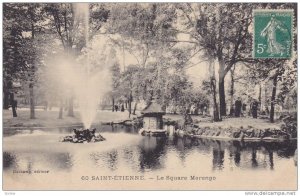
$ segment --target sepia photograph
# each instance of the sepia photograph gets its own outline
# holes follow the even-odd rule
[[[298,189],[297,122],[297,102],[298,24],[297,3],[280,3],[254,2],[250,3],[182,2],[56,2],[4,2],[2,6],[2,154],[2,191],[104,191],[162,190],[233,191],[281,191],[282,195],[294,195]]]

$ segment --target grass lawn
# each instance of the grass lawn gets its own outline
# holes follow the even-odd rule
[[[217,127],[227,128],[231,127],[235,128],[239,128],[241,127],[246,128],[250,126],[254,128],[262,129],[271,128],[276,128],[276,129],[280,128],[280,126],[282,122],[278,120],[274,123],[270,123],[269,119],[255,119],[251,117],[243,117],[235,118],[237,117],[229,118],[224,118],[222,121],[218,122],[211,122],[211,117],[207,117],[203,118],[204,117],[198,116],[193,115],[191,116],[194,122],[194,124],[198,125],[200,127],[214,127],[219,128]],[[183,120],[183,117],[180,115],[168,114],[163,117],[165,118],[173,120]]]
[[[74,117],[68,117],[66,112],[64,110],[63,119],[58,119],[58,110],[46,111],[39,109],[35,110],[36,119],[29,119],[29,109],[17,109],[18,117],[12,118],[12,110],[3,110],[3,124],[4,128],[13,127],[27,127],[25,128],[34,127],[61,127],[75,125],[82,125],[79,111],[74,111]],[[231,127],[238,128],[242,126],[246,128],[249,126],[262,129],[267,128],[279,128],[281,122],[271,123],[266,119],[254,119],[249,117],[233,118],[227,118],[220,122],[210,122],[210,118],[204,118],[200,116],[192,116],[195,123],[201,127],[220,127],[224,128]],[[129,119],[128,112],[112,112],[107,110],[105,111],[98,111],[93,123],[108,122],[116,122],[123,121]],[[181,120],[183,115],[174,114],[167,114],[163,117],[172,120]]]
[[[64,111],[63,115],[63,119],[58,119],[59,112],[57,110],[49,111],[40,110],[36,110],[35,113],[36,119],[30,119],[30,114],[29,110],[21,109],[17,110],[18,117],[12,117],[12,110],[3,110],[3,127],[56,127],[60,127],[74,125],[81,125],[82,123],[79,111],[74,111],[74,117],[67,116],[67,112]],[[98,112],[95,118],[94,123],[105,122],[110,122],[114,121],[115,122],[128,119],[128,112],[120,112],[102,111],[98,111]]]
[[[267,119],[256,119],[249,117],[242,117],[238,118],[226,118],[219,122],[200,122],[196,124],[200,127],[218,127],[227,128],[231,127],[235,128],[239,128],[241,127],[246,128],[250,126],[254,128],[261,129],[274,128],[279,129],[281,124],[281,122],[279,121],[274,122],[276,123],[269,123],[271,122]]]
[[[75,117],[71,117],[63,116],[63,119],[58,119],[58,111],[52,111],[36,110],[35,113],[36,119],[30,119],[30,111],[28,110],[17,110],[18,117],[12,117],[12,111],[10,110],[3,110],[3,126],[6,127],[51,127],[67,125],[74,124],[79,124],[80,122],[79,116],[78,112],[75,112]]]

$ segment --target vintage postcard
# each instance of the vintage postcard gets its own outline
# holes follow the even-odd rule
[[[3,4],[2,30],[3,78],[3,97],[2,101],[3,127],[2,149],[3,167],[3,191],[56,190],[217,190],[278,191],[292,195],[297,188],[297,79],[297,3],[151,3],[87,3],[54,2],[44,3],[7,3]]]

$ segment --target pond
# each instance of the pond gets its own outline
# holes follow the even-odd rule
[[[5,190],[97,190],[109,190],[130,189],[139,190],[156,189],[167,190],[171,189],[196,190],[264,190],[268,189],[283,190],[296,189],[297,185],[297,141],[273,142],[247,142],[214,140],[172,136],[166,137],[144,137],[137,134],[136,128],[125,126],[114,126],[106,125],[97,128],[107,140],[97,143],[79,144],[58,142],[60,138],[71,133],[71,129],[19,130],[6,130],[3,139],[3,181]],[[121,176],[116,178],[113,176]]]

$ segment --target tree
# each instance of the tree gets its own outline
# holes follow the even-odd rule
[[[27,46],[30,45],[30,47],[31,51],[26,51],[29,53],[27,57],[26,62],[27,63],[29,68],[28,73],[29,84],[30,104],[30,119],[34,119],[35,117],[35,107],[34,88],[36,69],[37,63],[39,63],[37,49],[38,51],[38,44],[35,39],[38,23],[41,19],[41,8],[40,4],[28,4],[28,10],[26,14],[30,25],[30,29],[31,37],[26,41],[28,42]]]
[[[65,50],[67,56],[68,55],[73,55],[76,50],[73,50],[73,46],[77,47],[82,48],[84,44],[82,43],[84,39],[79,40],[77,39],[75,40],[76,35],[75,30],[79,28],[78,22],[76,26],[75,24],[75,20],[74,9],[73,4],[63,3],[59,4],[47,4],[45,7],[46,12],[51,16],[52,16],[52,28],[54,28]],[[68,100],[69,104],[68,111],[68,116],[74,116],[73,109],[73,97],[71,94]],[[63,106],[63,100],[60,101],[59,119],[61,119],[63,110],[62,108]]]
[[[252,39],[248,29],[252,21],[252,5],[248,4],[193,4],[187,3],[183,5],[178,5],[178,8],[182,11],[181,15],[184,19],[185,29],[180,32],[189,34],[192,38],[191,41],[195,43],[215,60],[217,60],[219,64],[218,76],[219,85],[218,83],[219,91],[220,113],[221,116],[226,115],[226,109],[225,94],[224,81],[225,77],[232,67],[234,65],[245,58],[249,57],[251,48],[247,40]]]
[[[135,101],[133,112],[134,114],[138,103],[141,99],[148,101],[155,97],[164,99],[162,90],[165,79],[165,73],[167,69],[167,65],[164,65],[166,58],[162,54],[170,50],[174,43],[166,42],[162,41],[169,37],[175,37],[176,33],[172,27],[172,24],[176,18],[175,9],[169,4],[159,4],[155,3],[139,4],[135,3],[133,4],[112,4],[110,15],[110,23],[107,29],[108,34],[109,33],[114,35],[110,36],[112,42],[123,50],[123,68],[125,75],[136,78],[128,85],[133,88],[131,93],[127,94],[129,109],[131,112],[131,101]],[[136,59],[137,69],[133,70],[137,73],[128,73],[128,69],[125,68],[125,50]],[[131,66],[130,70],[133,71]]]
[[[278,88],[277,90],[278,85],[278,81],[283,81],[283,77],[282,77],[286,71],[287,71],[289,66],[288,65],[289,61],[285,59],[267,59],[265,60],[261,60],[255,64],[251,64],[251,65],[247,67],[249,68],[248,73],[250,76],[250,78],[254,78],[255,80],[266,81],[272,81],[272,89],[270,103],[271,103],[270,112],[270,122],[274,123],[274,113],[276,101],[277,94]]]
[[[22,33],[26,25],[23,21],[23,10],[20,5],[5,3],[3,6],[4,13],[3,24],[3,109],[8,109],[9,105],[13,105],[11,101],[14,101],[14,93],[16,93],[13,87],[13,83],[17,81],[22,78],[22,74],[26,69],[24,57],[21,49],[24,45],[23,41]],[[12,110],[13,112],[13,117],[17,116],[14,106]]]
[[[234,101],[234,91],[235,75],[235,66],[233,66],[230,71],[231,80],[230,83],[230,93],[229,91],[230,97],[230,109],[232,108]]]
[[[39,61],[37,53],[38,48],[37,42],[35,42],[35,37],[36,31],[42,31],[42,27],[41,22],[43,20],[43,16],[40,4],[25,4],[20,3],[16,4],[5,4],[4,7],[5,16],[4,17],[4,27],[5,31],[4,44],[5,51],[4,58],[5,63],[4,64],[4,82],[4,108],[7,108],[7,95],[10,90],[11,101],[11,105],[14,106],[14,96],[12,91],[12,85],[14,81],[24,81],[29,82],[30,100],[30,118],[35,118],[34,109],[34,103],[33,86],[35,77],[36,65]],[[15,108],[13,108],[13,115],[16,116]]]
[[[115,98],[118,93],[119,88],[120,84],[120,80],[119,80],[121,76],[120,67],[119,62],[118,64],[117,62],[113,64],[110,70],[111,70],[112,80],[112,94],[111,92],[112,100],[112,110],[114,113],[115,109]]]
[[[136,73],[140,72],[138,67],[134,65],[129,65],[123,73],[122,71],[121,77],[119,89],[122,94],[126,99],[127,104],[128,102],[128,107],[129,117],[129,119],[132,113],[132,109],[133,93],[134,89],[138,87],[134,86],[136,79]]]
[[[52,4],[46,4],[45,10],[51,18],[51,29],[56,33],[62,44],[64,49],[67,56],[78,56],[81,52],[84,47],[88,47],[88,43],[91,38],[99,31],[103,23],[107,20],[109,15],[109,11],[104,8],[102,4],[93,4],[89,5],[88,3],[54,3],[56,4],[50,3]],[[73,107],[74,96],[71,90],[68,100],[68,116],[74,116]]]
[[[279,80],[281,83],[279,90],[278,96],[277,96],[280,101],[284,107],[284,109],[289,109],[287,110],[294,109],[294,111],[297,105],[297,60],[295,59],[292,63],[287,66],[286,67],[285,72],[284,72]]]
[[[111,8],[109,24],[107,28],[107,33],[120,36],[111,36],[112,41],[121,48],[129,52],[136,59],[138,66],[145,67],[151,56],[155,55],[155,52],[159,46],[175,45],[164,41],[168,38],[173,38],[177,35],[172,26],[172,25],[176,18],[175,8],[169,4],[145,3],[145,4],[135,3],[131,4],[114,4]]]

